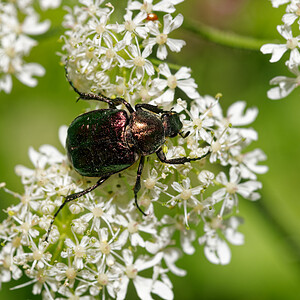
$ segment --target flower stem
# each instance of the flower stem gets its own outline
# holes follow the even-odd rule
[[[224,46],[246,50],[259,51],[262,45],[265,44],[270,43],[270,41],[262,40],[236,34],[236,33],[224,31],[205,25],[199,22],[189,21],[185,20],[183,24],[182,28],[195,34],[207,40]]]
[[[168,64],[169,68],[174,70],[178,70],[183,66],[181,65],[180,65],[168,62]],[[164,62],[160,60],[155,58],[151,58],[151,62],[157,66],[158,66]]]

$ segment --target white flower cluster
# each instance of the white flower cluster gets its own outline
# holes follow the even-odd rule
[[[286,41],[282,44],[266,44],[261,47],[261,52],[264,54],[272,54],[270,62],[276,62],[280,60],[287,51],[289,53],[289,57],[285,64],[290,72],[294,75],[293,77],[281,76],[277,76],[270,81],[270,85],[276,85],[276,87],[270,89],[267,94],[270,99],[275,100],[281,99],[287,96],[296,88],[300,85],[300,73],[299,69],[300,65],[300,55],[299,50],[300,42],[300,0],[271,0],[274,7],[279,7],[280,5],[287,4],[285,13],[282,18],[283,24],[276,27],[279,33]]]
[[[267,167],[259,164],[267,156],[259,149],[246,152],[247,146],[258,138],[255,130],[246,126],[254,121],[258,112],[257,108],[246,109],[246,102],[240,101],[233,103],[224,114],[218,100],[209,96],[199,96],[190,68],[174,66],[162,61],[168,56],[168,52],[179,52],[185,42],[168,36],[184,22],[181,14],[174,16],[175,6],[181,0],[143,1],[129,1],[124,18],[121,22],[112,21],[114,9],[109,2],[104,7],[102,0],[80,0],[81,5],[68,10],[64,24],[68,28],[64,37],[63,62],[67,61],[72,81],[78,90],[103,94],[110,97],[121,96],[133,105],[140,102],[156,104],[169,110],[172,106],[181,114],[183,126],[183,137],[169,139],[163,149],[167,159],[182,157],[199,157],[206,153],[210,153],[205,159],[180,165],[165,164],[151,156],[146,162],[142,176],[138,202],[148,215],[144,217],[134,205],[134,195],[132,189],[136,180],[136,165],[110,177],[101,187],[69,203],[57,216],[47,242],[45,237],[54,213],[63,202],[66,196],[83,190],[91,186],[97,179],[80,176],[71,166],[66,156],[50,145],[44,145],[37,152],[30,147],[29,156],[35,168],[16,166],[16,172],[21,178],[25,193],[20,195],[11,191],[1,183],[0,187],[20,200],[19,204],[11,206],[6,210],[7,218],[0,225],[0,237],[3,246],[0,253],[0,283],[20,278],[24,273],[31,279],[18,287],[33,285],[33,294],[42,294],[44,299],[103,299],[107,298],[125,299],[129,282],[133,283],[139,298],[149,300],[153,294],[165,299],[173,299],[172,283],[168,276],[168,272],[184,277],[186,271],[177,267],[176,263],[183,253],[190,255],[195,252],[195,241],[202,245],[207,259],[216,264],[228,264],[232,256],[228,244],[239,245],[244,241],[243,234],[237,231],[242,219],[237,216],[239,196],[253,201],[261,197],[257,192],[262,186],[255,175],[267,172]],[[61,142],[65,145],[66,127],[62,127],[59,134]],[[177,92],[183,93],[185,100],[177,99]],[[176,73],[170,71],[177,67]]]
[[[16,1],[1,1],[0,4],[0,90],[10,94],[12,87],[12,75],[16,77],[19,81],[28,86],[33,87],[37,85],[37,80],[32,76],[43,76],[45,72],[44,68],[40,64],[27,62],[23,58],[29,55],[32,48],[38,44],[38,42],[30,36],[36,35],[40,35],[46,32],[50,28],[50,23],[48,20],[41,22],[39,20],[39,15],[34,8],[35,1],[31,0],[18,0]],[[40,7],[44,10],[50,8],[57,8],[60,4],[60,0],[40,0]]]

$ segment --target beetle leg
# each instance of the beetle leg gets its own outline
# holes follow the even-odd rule
[[[195,161],[200,160],[204,158],[212,152],[209,151],[205,154],[200,157],[192,158],[187,157],[183,157],[177,158],[167,159],[162,149],[161,148],[156,152],[157,156],[161,162],[169,164],[183,164],[187,162]]]
[[[134,187],[135,203],[140,212],[145,216],[147,216],[147,214],[145,214],[138,204],[137,200],[137,196],[138,192],[140,189],[141,188],[140,179],[144,165],[144,160],[145,160],[144,156],[141,156],[137,172],[137,175],[136,182]]]
[[[163,109],[161,109],[158,107],[157,106],[145,103],[141,103],[143,104],[136,104],[135,106],[136,110],[139,109],[145,109],[158,114],[164,112]]]
[[[116,106],[123,103],[130,113],[134,112],[133,108],[132,107],[125,99],[118,97],[114,99],[105,96],[100,93],[99,94],[87,93],[80,92],[74,85],[70,78],[69,79],[69,74],[67,69],[67,65],[65,65],[65,70],[66,78],[69,83],[73,89],[79,96],[80,97],[76,100],[79,101],[80,99],[85,100],[93,100],[100,101],[104,102],[108,104],[110,108],[116,108]]]
[[[105,180],[106,180],[111,176],[107,176],[100,178],[94,185],[84,190],[67,196],[64,201],[55,213],[56,214],[54,214],[49,227],[47,233],[45,240],[47,242],[53,224],[55,219],[64,206],[69,202],[78,198],[92,191],[102,184]]]

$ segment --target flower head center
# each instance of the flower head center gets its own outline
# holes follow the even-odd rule
[[[152,177],[148,177],[145,181],[145,187],[148,189],[153,189],[155,187],[157,179],[156,181],[156,179]]]
[[[99,275],[98,273],[98,277],[97,280],[100,285],[107,285],[108,283],[108,276],[104,273],[100,273]]]
[[[288,39],[287,42],[287,47],[292,50],[296,48],[297,48],[298,44],[298,42],[297,38],[290,38],[292,39]]]
[[[136,25],[132,20],[129,20],[125,21],[125,29],[130,32],[132,32],[136,29]]]
[[[138,232],[139,226],[138,222],[134,221],[130,221],[132,222],[129,222],[127,228],[129,233],[133,234],[134,233]]]
[[[244,162],[243,161],[244,156],[242,154],[238,154],[240,155],[235,156],[235,160],[240,163]]]
[[[20,236],[16,236],[12,241],[12,245],[14,248],[18,248],[21,244],[21,237]]]
[[[102,241],[100,244],[99,248],[102,253],[106,255],[110,253],[111,249],[110,245],[106,242],[108,241]]]
[[[193,124],[194,128],[196,128],[201,129],[202,127],[202,123],[203,123],[201,119],[199,118],[197,118],[193,120]]]
[[[76,257],[80,258],[84,257],[84,256],[86,253],[85,248],[80,245],[76,246],[74,248],[74,253]]]
[[[43,252],[41,250],[37,249],[33,252],[33,258],[34,260],[38,260],[42,259],[43,255]]]
[[[139,204],[147,208],[151,204],[151,200],[149,196],[145,195],[141,197],[140,196]]]
[[[137,275],[138,271],[134,266],[135,265],[129,265],[127,266],[125,271],[127,276],[129,277],[127,278],[134,279],[135,279]]]
[[[9,270],[11,266],[11,259],[10,255],[5,255],[2,261],[3,265],[4,268]]]
[[[94,207],[92,211],[94,217],[101,217],[103,214],[103,210],[99,207]]]
[[[167,41],[168,35],[163,33],[162,33],[156,36],[156,43],[160,45],[162,45],[166,43]]]
[[[23,232],[23,233],[27,233],[30,229],[31,227],[29,223],[28,222],[24,222],[21,226],[21,228]]]
[[[68,268],[68,270],[67,268],[65,273],[67,278],[70,279],[75,279],[77,273],[75,269],[71,267]]]
[[[22,205],[23,204],[28,204],[30,201],[30,197],[26,195],[23,195],[21,198]]]
[[[97,25],[95,29],[95,31],[99,34],[103,34],[101,33],[105,32],[106,29],[104,24],[101,23]]]
[[[7,47],[5,50],[6,55],[10,58],[14,58],[16,54],[16,53],[15,49],[12,47]]]
[[[126,89],[125,85],[123,83],[116,86],[116,93],[119,95],[123,95],[125,93]]]
[[[92,4],[88,6],[88,10],[91,15],[92,15],[96,14],[97,10],[97,7],[94,5]]]
[[[138,67],[140,67],[144,66],[145,62],[145,60],[142,56],[138,56],[134,58],[133,61],[134,65]]]
[[[170,75],[172,76],[169,76],[167,80],[167,84],[169,88],[174,89],[177,87],[177,80],[175,76],[174,75]]]
[[[115,57],[116,55],[115,51],[112,49],[110,48],[106,50],[106,57],[109,59],[111,59]]]
[[[220,217],[216,217],[211,220],[211,224],[210,224],[212,228],[217,229],[221,227],[222,223],[222,218]]]
[[[42,284],[46,282],[46,277],[44,273],[44,270],[42,269],[40,269],[37,274],[36,277],[39,283],[43,283]]]
[[[192,195],[192,193],[191,189],[183,189],[183,190],[180,195],[180,197],[184,200],[188,200]]]
[[[218,141],[216,141],[211,144],[212,150],[212,152],[216,153],[217,152],[221,150],[221,143]]]
[[[198,214],[202,212],[204,209],[204,205],[200,203],[199,203],[193,208],[194,210],[194,211],[198,213]]]
[[[89,59],[93,59],[94,57],[94,48],[90,47],[92,48],[89,48],[86,52],[86,57]],[[62,189],[64,190],[64,186]]]
[[[237,190],[237,184],[233,182],[229,182],[226,186],[226,191],[230,194],[235,194]]]

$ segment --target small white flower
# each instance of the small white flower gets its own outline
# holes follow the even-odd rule
[[[133,18],[133,12],[128,10],[125,16],[124,17],[125,22],[124,23],[119,25],[117,31],[120,32],[125,32],[124,38],[123,39],[126,45],[130,45],[132,38],[132,34],[134,33],[139,37],[143,38],[144,39],[147,37],[149,29],[146,27],[144,22],[143,22],[147,16],[147,12],[140,12]]]
[[[66,251],[63,251],[61,255],[65,258],[69,256],[73,256],[74,258],[74,264],[77,269],[83,269],[85,262],[87,258],[87,251],[90,246],[90,238],[84,235],[80,242],[79,244],[79,242],[75,234],[74,233],[74,237],[76,241],[75,243],[69,238],[65,239],[65,244],[67,247]]]
[[[210,230],[206,232],[204,236],[199,238],[199,241],[198,239],[200,245],[204,244],[204,253],[206,257],[211,263],[225,265],[229,263],[231,259],[231,252],[229,247],[226,242],[219,237],[215,231],[210,229]]]
[[[293,78],[292,77],[280,76],[273,78],[270,82],[271,85],[279,85],[275,87],[270,89],[267,93],[268,97],[269,98],[273,100],[278,100],[288,96],[292,91],[300,85],[300,74],[299,67],[297,66],[288,70],[292,73],[297,76]]]
[[[275,8],[279,7],[279,6],[290,2],[292,0],[271,0],[273,7],[277,7]]]
[[[191,188],[190,184],[190,180],[187,176],[187,178],[182,180],[182,185],[177,182],[173,182],[171,185],[173,189],[180,193],[169,201],[171,205],[175,205],[177,200],[178,201],[182,201],[183,202],[184,214],[184,218],[186,226],[189,227],[188,222],[188,218],[187,207],[188,203],[192,207],[197,205],[199,201],[197,199],[195,196],[200,194],[200,193],[203,188],[201,185]]]
[[[178,4],[184,1],[185,0],[162,0],[154,4],[153,5],[153,0],[146,0],[142,3],[137,1],[130,1],[128,7],[126,7],[130,10],[139,10],[144,11],[148,14],[154,11],[160,11],[168,13],[173,13],[175,10],[174,5]]]
[[[63,0],[39,0],[41,8],[44,10],[46,10],[50,8],[53,9],[57,8],[61,5],[61,1]]]
[[[264,54],[272,54],[272,56],[270,60],[270,62],[276,62],[280,60],[283,55],[286,51],[290,50],[290,57],[286,64],[290,68],[300,65],[300,59],[299,46],[300,36],[294,37],[293,36],[292,30],[289,26],[285,25],[278,25],[277,28],[278,32],[287,40],[286,44],[266,44],[262,46],[260,50]]]
[[[154,73],[154,68],[151,62],[147,59],[146,59],[151,53],[151,49],[144,49],[142,53],[138,45],[129,45],[128,48],[130,52],[130,59],[126,61],[126,67],[132,69],[131,72],[131,76],[135,70],[136,72],[136,76],[140,81],[143,80],[143,79],[145,75],[145,71],[151,77]]]
[[[173,20],[171,14],[166,14],[168,15],[164,15],[164,26],[162,32],[160,32],[159,28],[157,23],[153,22],[149,22],[147,26],[148,26],[150,34],[156,36],[153,38],[149,38],[142,43],[147,48],[152,49],[155,44],[158,44],[157,57],[162,60],[166,59],[167,55],[167,45],[171,51],[176,52],[180,52],[182,47],[186,44],[183,40],[169,38],[169,33],[178,28],[182,25],[183,21],[183,17],[180,13]]]
[[[252,151],[248,152],[244,154],[239,154],[233,158],[229,158],[229,160],[232,166],[234,166],[238,165],[239,167],[241,177],[247,179],[256,180],[257,178],[256,174],[255,173],[259,174],[263,174],[267,172],[268,171],[268,167],[264,165],[259,165],[258,162],[266,160],[266,156],[264,152],[260,149],[255,149]]]
[[[157,253],[151,260],[147,257],[138,257],[134,263],[133,261],[134,259],[131,250],[123,250],[124,266],[119,266],[124,270],[124,274],[120,279],[120,289],[117,295],[117,299],[121,300],[125,299],[126,294],[128,285],[130,279],[132,280],[138,295],[142,299],[148,300],[152,299],[151,292],[157,291],[153,287],[155,286],[155,282],[151,279],[143,277],[137,274],[139,272],[152,267],[158,264],[161,260],[163,255],[162,253]]]
[[[224,200],[220,213],[221,217],[223,214],[225,209],[231,209],[233,205],[237,206],[238,200],[237,194],[239,194],[245,198],[250,200],[254,201],[260,198],[260,196],[255,190],[262,188],[262,184],[257,181],[251,180],[241,183],[240,173],[238,168],[232,167],[230,169],[230,179],[229,182],[224,172],[220,172],[216,177],[216,181],[222,184],[224,187],[214,192],[212,197],[218,202]]]
[[[283,15],[282,20],[286,25],[290,26],[299,18],[300,12],[300,4],[297,0],[295,1],[291,1],[293,2],[289,4],[286,9],[286,14]]]
[[[170,70],[168,65],[166,63],[159,65],[160,74],[167,79],[157,78],[154,79],[152,85],[153,86],[160,91],[164,93],[150,102],[152,104],[166,106],[170,104],[174,99],[175,93],[175,89],[178,88],[185,92],[189,98],[194,99],[200,97],[199,93],[196,91],[197,85],[194,80],[191,76],[191,69],[186,67],[182,67],[173,75]]]

